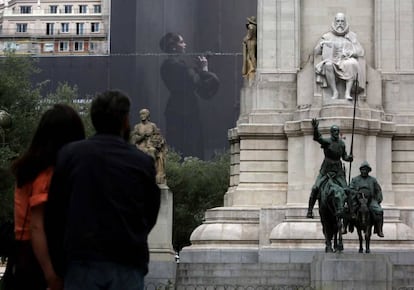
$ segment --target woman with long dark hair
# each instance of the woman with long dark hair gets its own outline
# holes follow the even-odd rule
[[[16,249],[15,271],[16,275],[16,289],[44,290],[47,288],[51,290],[63,289],[63,284],[61,279],[55,272],[50,259],[43,223],[44,207],[48,197],[48,191],[58,151],[67,143],[85,138],[84,126],[78,114],[72,107],[62,104],[57,104],[43,114],[27,151],[12,164],[12,171],[16,178],[15,199],[15,227]]]
[[[180,34],[169,32],[162,37],[159,44],[162,51],[168,54],[168,58],[163,61],[160,70],[161,77],[170,94],[165,110],[166,124],[166,139],[167,143],[185,156],[195,156],[203,158],[203,129],[200,114],[199,98],[210,99],[217,93],[219,86],[219,80],[216,75],[208,70],[208,59],[204,56],[197,56],[195,60],[195,64],[186,62],[183,57],[186,51],[186,44],[183,38]]]

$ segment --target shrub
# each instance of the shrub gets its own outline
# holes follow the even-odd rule
[[[167,183],[173,194],[173,245],[176,251],[180,251],[182,247],[190,245],[190,235],[195,228],[203,222],[204,214],[207,209],[223,205],[223,198],[229,183],[230,158],[228,153],[217,154],[212,160],[206,161],[193,157],[187,157],[183,158],[175,152],[170,151],[167,155],[166,169]]]

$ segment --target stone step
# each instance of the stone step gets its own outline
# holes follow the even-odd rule
[[[286,285],[290,284],[301,285],[307,285],[310,278],[310,270],[309,265],[301,264],[258,264],[206,263],[180,263],[177,270],[177,286],[192,285],[250,285],[255,286],[262,285]]]
[[[241,255],[237,251],[226,249],[219,251],[213,249],[195,250],[184,248],[182,252],[187,252],[178,266],[177,271],[176,289],[295,289],[373,289],[377,290],[394,289],[412,289],[402,287],[409,287],[414,284],[414,255],[412,251],[403,251],[396,249],[390,252],[381,252],[368,254],[348,253],[325,253],[321,251],[315,251],[291,249],[287,250],[263,249],[257,254],[260,258],[257,262],[249,263],[225,263],[225,257]],[[207,258],[213,253],[218,253],[223,257]],[[194,255],[194,259],[188,262],[190,255]]]

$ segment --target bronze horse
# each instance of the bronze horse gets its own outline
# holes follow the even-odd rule
[[[341,230],[345,199],[345,192],[343,188],[334,182],[328,173],[326,180],[321,184],[320,191],[321,194],[319,202],[319,211],[323,232],[325,239],[325,252],[343,251],[344,247],[343,248],[342,234]],[[332,239],[333,241],[333,248],[332,245]]]
[[[363,253],[363,241],[362,232],[364,232],[366,253],[370,253],[370,240],[372,232],[373,222],[369,208],[369,198],[362,192],[358,196],[359,206],[357,212],[357,217],[355,225],[358,234],[359,240],[359,253]]]

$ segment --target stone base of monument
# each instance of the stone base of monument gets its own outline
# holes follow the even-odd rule
[[[326,253],[316,250],[284,249],[264,248],[260,249],[246,248],[192,248],[184,248],[181,254],[181,260],[177,270],[176,289],[189,289],[193,287],[201,289],[225,289],[231,287],[239,287],[235,289],[310,289],[318,290],[343,289],[406,289],[414,286],[414,253],[410,251],[379,252],[374,254],[361,254],[344,251],[343,253]]]
[[[176,284],[178,289],[190,286],[232,286],[251,287],[255,289],[259,286],[273,287],[280,286],[289,286],[294,289],[388,289],[414,286],[414,236],[412,228],[406,224],[402,209],[384,208],[385,223],[384,228],[385,238],[380,238],[373,234],[371,244],[371,254],[358,254],[359,244],[356,232],[344,235],[344,251],[340,254],[324,254],[325,245],[320,221],[315,208],[315,219],[305,219],[306,210],[305,206],[276,206],[266,208],[245,208],[225,207],[208,210],[205,216],[205,222],[194,231],[191,238],[192,246],[184,248],[180,254],[180,262],[178,266]],[[381,276],[370,276],[374,270],[379,272]],[[338,281],[338,275],[345,275],[343,279]],[[370,283],[374,286],[370,288],[364,287]],[[362,264],[365,271],[359,270]]]
[[[369,290],[392,289],[392,264],[388,255],[372,254],[368,255],[352,254],[318,254],[314,256],[311,266],[311,284],[314,289],[365,289]]]
[[[314,219],[309,219],[301,217],[306,209],[298,207],[292,207],[287,210],[285,210],[286,214],[285,218],[271,230],[269,237],[271,246],[278,248],[300,248],[304,249],[309,248],[317,248],[323,246],[324,238],[319,216],[318,210],[314,208]],[[370,247],[374,254],[378,250],[391,250],[395,249],[414,250],[414,230],[401,219],[402,213],[400,209],[384,207],[384,221],[383,230],[385,234],[385,238],[380,238],[375,234],[372,233]],[[346,250],[351,249],[357,252],[359,249],[359,242],[356,227],[352,233],[349,232],[343,236],[344,246]],[[365,241],[363,241],[363,247],[365,252]]]
[[[145,279],[145,285],[146,289],[161,289],[165,286],[175,285],[176,279],[176,275],[177,263],[171,260],[165,261],[155,259],[150,261],[149,266],[149,271]]]
[[[157,289],[163,285],[170,285],[175,283],[176,273],[176,269],[175,252],[172,246],[172,221],[173,201],[173,197],[172,193],[166,185],[160,185],[161,193],[161,205],[156,224],[149,235],[148,240],[150,251],[150,256],[149,271],[145,279],[146,289]]]
[[[192,248],[199,247],[225,247],[258,248],[267,247],[293,249],[324,249],[324,238],[321,224],[317,208],[314,209],[314,219],[308,219],[304,217],[307,209],[303,206],[276,206],[267,208],[245,207],[223,207],[211,209],[206,212],[204,223],[194,230],[191,236]],[[380,238],[373,234],[371,238],[371,251],[396,249],[414,250],[414,230],[408,225],[406,216],[414,210],[409,211],[395,208],[384,207],[384,223],[383,230],[386,238]],[[343,235],[345,249],[353,249],[358,252],[359,246],[358,237],[355,229],[354,232]]]

